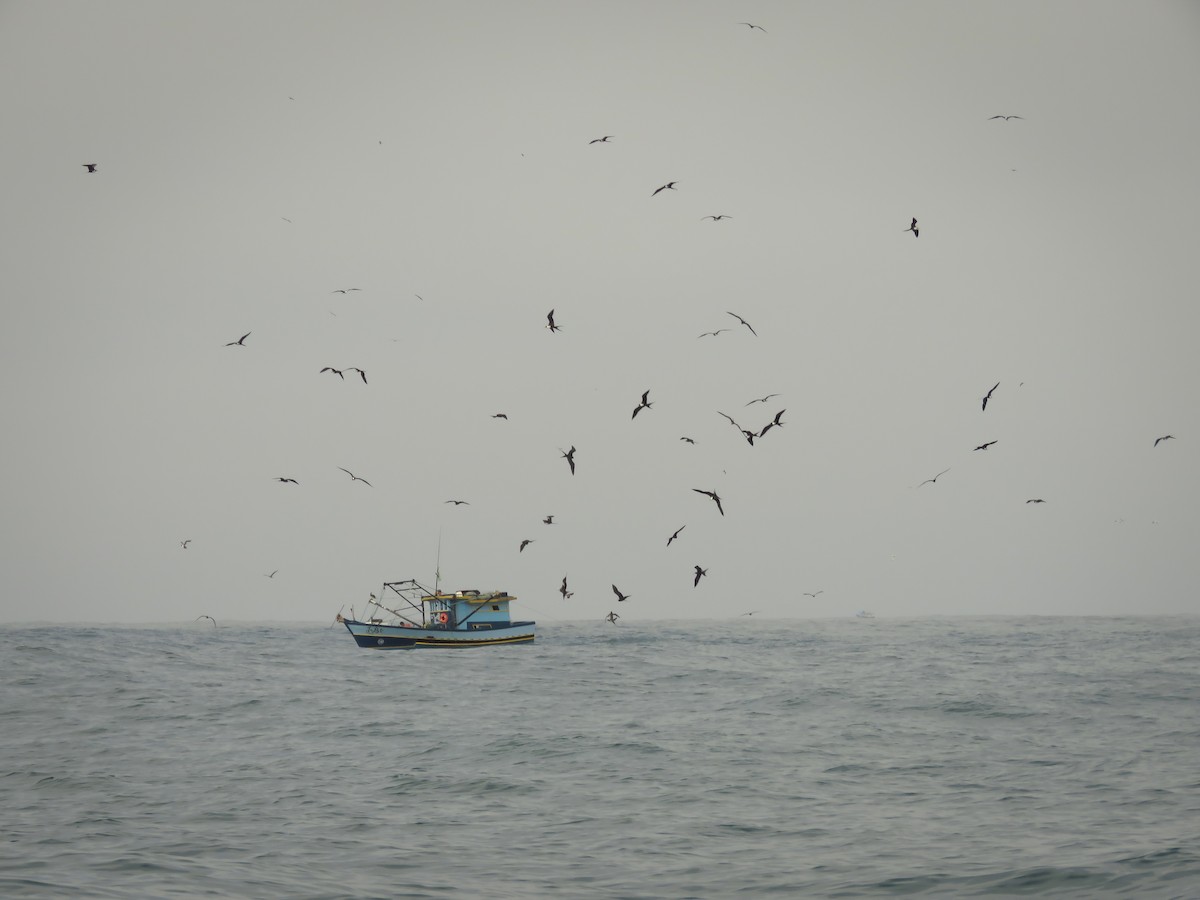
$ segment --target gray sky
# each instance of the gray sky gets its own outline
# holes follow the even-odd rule
[[[0,98],[6,126],[0,279],[4,294],[1,620],[178,621],[194,618],[326,620],[390,579],[433,577],[440,534],[443,587],[510,590],[536,618],[654,618],[845,615],[1178,613],[1195,611],[1200,510],[1196,272],[1199,124],[1190,106],[1200,84],[1200,7],[1191,3],[1018,2],[910,3],[6,3],[0,6]],[[783,424],[750,446],[717,411],[757,430],[784,408]],[[565,573],[576,596],[564,603],[555,591]],[[726,516],[692,488],[717,491]],[[629,418],[646,388],[654,407]],[[362,367],[341,380],[321,367]],[[576,445],[576,476],[559,456]],[[632,598],[617,608],[612,582]],[[694,564],[710,573],[693,589]],[[562,332],[544,328],[551,307]]]

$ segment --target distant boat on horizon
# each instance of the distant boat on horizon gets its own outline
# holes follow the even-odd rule
[[[854,615],[858,618],[870,619],[874,619],[876,617],[873,613],[866,610],[860,610]]]

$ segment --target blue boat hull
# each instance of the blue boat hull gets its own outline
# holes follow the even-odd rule
[[[446,627],[422,628],[359,622],[345,618],[343,622],[360,647],[374,649],[409,649],[429,647],[459,648],[526,643],[535,640],[535,622],[516,622],[460,629]]]

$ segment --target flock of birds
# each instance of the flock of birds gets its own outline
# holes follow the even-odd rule
[[[749,445],[753,446],[770,432],[784,426],[785,408],[779,410],[761,426],[747,428],[725,412],[718,411]],[[757,337],[758,333],[750,322],[736,312],[726,312],[738,324],[698,334],[697,339],[714,338],[735,328],[744,327],[750,335]],[[363,385],[368,385],[367,371],[357,366],[324,366],[318,373],[337,375],[344,383],[347,372],[357,374]],[[654,407],[650,389],[646,389],[633,407],[630,419],[634,420]],[[726,516],[722,499],[715,490],[694,486],[693,492],[711,500],[719,516]],[[546,315],[545,327],[553,336],[562,333],[563,327],[556,319],[556,309],[551,309]],[[576,446],[559,451],[573,477],[576,473]],[[708,575],[708,569],[695,563],[691,573],[692,588],[699,588],[701,580]],[[672,179],[649,192],[652,198],[669,191],[677,191],[679,182]],[[249,331],[226,343],[225,347],[248,348],[247,340],[253,335]],[[980,411],[985,412],[1000,385],[998,381],[982,397]],[[611,590],[618,604],[630,601],[633,596],[611,583]],[[564,601],[574,596],[565,574],[557,591]],[[936,483],[952,469],[946,468],[914,486],[920,488]],[[587,141],[588,145],[610,145],[617,135],[606,134]],[[338,467],[350,480],[371,487],[371,482],[346,468]],[[680,539],[687,525],[681,525],[666,538],[666,546],[670,547]],[[746,407],[769,402],[781,394],[769,393],[745,403]],[[715,223],[733,220],[733,215],[717,213],[700,217]],[[917,217],[913,216],[905,231],[919,239],[920,231]],[[299,486],[299,479],[281,474],[273,479],[283,484]],[[1006,122],[1024,119],[1018,115],[994,115],[987,119]],[[985,451],[999,443],[996,438],[973,447],[974,451]],[[517,552],[522,553],[536,540],[524,537],[517,545]],[[457,507],[470,505],[468,500],[447,498],[444,503]],[[82,163],[88,175],[99,173],[99,163]],[[331,293],[344,295],[363,290],[357,287],[335,289]],[[756,23],[740,22],[750,30],[766,33],[766,29]],[[1153,446],[1174,439],[1174,435],[1166,434],[1154,439]],[[621,616],[610,610],[603,620],[615,624]],[[1025,504],[1043,504],[1047,501],[1040,497],[1030,497]],[[552,513],[541,521],[548,526],[556,524]],[[508,420],[507,412],[495,412],[491,418]],[[814,599],[825,592],[819,590],[802,594]],[[684,435],[678,440],[692,444],[696,443],[692,437]],[[187,539],[178,543],[186,551],[193,540]],[[216,627],[216,620],[204,614],[195,621],[207,619]],[[273,579],[278,570],[263,575]],[[741,615],[753,615],[757,609]]]

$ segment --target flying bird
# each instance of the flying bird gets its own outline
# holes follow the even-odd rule
[[[1032,503],[1036,503],[1038,504],[1045,503],[1044,499],[1038,498],[1030,499],[1026,501],[1027,504]]]
[[[244,341],[251,333],[248,332],[241,337],[237,340],[232,342],[228,342],[225,346],[244,346]]]
[[[995,390],[999,385],[998,381],[988,392],[982,399],[981,409],[985,412],[988,401],[992,395]]]
[[[748,26],[752,30],[757,29],[762,31],[766,33],[765,29],[758,25],[747,22],[741,22],[740,24]]]
[[[694,445],[695,443],[694,439],[687,436],[683,436],[679,439],[688,443]]]
[[[607,135],[600,138],[589,141],[589,145],[599,142],[609,142],[613,135]]]
[[[452,499],[444,501],[445,504],[464,505],[469,505],[468,501],[457,499]]]
[[[343,371],[332,367],[325,367],[320,370],[320,374],[328,371],[338,375],[344,382],[344,376]]]
[[[551,514],[548,515],[542,520],[544,524],[549,524],[547,525],[555,524],[553,520],[555,515]]]
[[[567,460],[570,468],[571,474],[575,475],[575,467],[574,456],[576,449],[573,445],[568,452],[563,452],[560,450],[561,456]]]
[[[554,318],[554,308],[547,314],[547,321],[548,323],[545,327],[549,329],[553,333],[561,330],[560,326],[556,325]]]
[[[919,230],[917,226],[917,219],[914,217],[909,228],[908,228],[903,231],[911,231],[914,233],[914,237],[919,237]]]
[[[675,190],[674,186],[676,183],[675,181],[671,181],[658,188],[652,192],[652,196],[653,196],[662,191],[668,189]]]
[[[564,576],[559,591],[564,600],[573,596],[573,592],[568,591],[567,586],[567,576]]]
[[[360,481],[369,486],[373,486],[367,480],[357,476],[352,473],[348,470],[341,467],[337,467],[342,471],[351,476],[352,481]]]
[[[348,367],[348,370],[358,372],[364,384],[368,383],[365,371],[357,367]]]
[[[986,450],[997,442],[995,439],[991,441],[987,442],[973,448],[974,451],[982,450]]]
[[[338,289],[331,292],[332,293],[340,293],[345,294],[351,292],[361,291],[361,289],[354,287],[356,288],[344,289]]]
[[[701,216],[701,220],[706,219],[710,219],[714,221],[714,222],[732,218],[733,217],[725,214],[721,214],[719,215],[710,215],[702,217]]]
[[[1003,119],[1005,121],[1013,119],[1023,119],[1023,117],[1018,115],[996,115],[988,118],[991,120]]]
[[[731,329],[717,329],[719,330],[703,333],[697,336],[701,338],[705,336],[716,336]]]
[[[642,394],[641,401],[637,407],[633,411],[631,418],[636,418],[637,414],[643,409],[651,408],[652,404],[648,399],[649,389]]]
[[[707,576],[707,569],[703,569],[698,565],[694,566],[695,573],[693,586],[697,587],[701,577]]]
[[[753,335],[757,336],[756,332],[753,328],[748,322],[741,317],[734,313],[728,311],[727,315],[728,314],[739,320],[739,322],[750,330]]]
[[[1166,440],[1175,439],[1173,435],[1168,434],[1160,437],[1156,439],[1153,446],[1157,446],[1159,442]]]
[[[745,406],[749,406],[756,402],[760,402],[764,403],[768,400],[772,398],[781,395],[777,393],[771,393],[761,398],[757,398],[752,400],[745,404]]]
[[[217,623],[215,621],[211,616],[206,615],[202,615],[197,617],[195,621],[199,621],[202,619],[207,619],[213,623],[214,627],[217,627]]]
[[[97,170],[98,164],[93,163],[89,164],[80,164],[87,169],[87,173],[95,173]]]
[[[667,547],[676,539],[677,539],[682,531],[687,526],[685,525],[676,530],[669,538],[667,542]]]
[[[611,623],[615,624],[616,620],[621,617],[611,610],[604,618]]]
[[[276,575],[279,570],[275,570],[271,573],[263,575],[268,578],[272,578]]]
[[[498,413],[491,416],[493,418],[498,418],[507,420],[508,418],[507,413]]]
[[[773,420],[765,425],[762,430],[757,434],[760,439],[770,429],[777,426],[781,427],[784,423],[781,421],[781,417],[786,410],[786,409],[777,412]]]
[[[523,551],[529,544],[534,541],[531,539],[525,539],[520,542],[519,548],[519,552],[523,552]]]
[[[698,489],[691,489],[695,492],[700,493],[709,497],[715,502],[719,511],[722,516],[724,515],[721,500],[715,492]]]
[[[288,477],[280,477],[276,477],[272,480],[276,480],[282,483],[290,483],[299,485],[296,479]]]
[[[629,599],[629,595],[625,595],[619,590],[615,584],[612,585],[612,590],[617,597],[619,603]]]
[[[932,478],[922,482],[917,486],[919,487],[927,483],[936,483],[937,479],[950,470],[949,468],[939,473]]]
[[[191,542],[191,538],[180,542],[181,548],[186,550]]]
[[[808,596],[814,598],[825,591],[820,590],[814,593],[804,592],[804,596]]]

